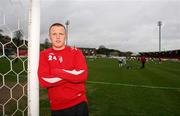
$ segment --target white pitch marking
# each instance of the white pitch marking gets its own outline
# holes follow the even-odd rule
[[[180,90],[180,88],[171,87],[167,87],[155,86],[141,85],[125,84],[120,83],[116,83],[102,82],[90,81],[86,81],[87,83],[98,84],[111,85],[117,85],[122,86],[135,87],[148,88],[157,89],[161,89],[172,90]],[[180,92],[180,91],[179,91],[179,92]]]

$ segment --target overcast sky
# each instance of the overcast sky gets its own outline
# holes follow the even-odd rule
[[[64,24],[66,20],[70,20],[69,31],[69,45],[80,47],[89,47],[98,48],[101,44],[108,48],[119,49],[117,50],[137,52],[142,51],[158,51],[159,40],[158,39],[158,28],[157,23],[159,20],[162,21],[162,50],[167,50],[180,49],[180,0],[41,0],[41,42],[44,42],[44,38],[48,38],[48,29],[51,24],[55,22],[59,22]],[[7,24],[11,31],[17,28],[17,17],[20,17],[20,28],[23,28],[24,31],[27,31],[28,11],[28,5],[27,0],[0,0],[0,23],[3,24],[3,17],[5,13],[6,19],[6,26],[0,26],[0,28],[6,29]]]

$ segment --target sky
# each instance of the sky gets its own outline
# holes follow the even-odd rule
[[[57,22],[65,24],[68,19],[70,22],[69,29],[68,44],[72,46],[83,47],[97,48],[102,45],[106,47],[106,48],[115,49],[122,51],[142,52],[159,51],[159,28],[157,25],[157,21],[162,21],[161,33],[162,35],[161,50],[169,50],[180,49],[180,0],[41,0],[41,42],[44,42],[47,37],[48,39],[48,29],[51,24]],[[10,31],[17,29],[18,25],[18,19],[20,19],[19,28],[22,28],[24,30],[24,34],[27,35],[28,23],[28,9],[29,5],[28,0],[0,0],[0,28],[6,30],[7,26]],[[5,17],[5,25],[3,25],[4,21],[4,15]]]

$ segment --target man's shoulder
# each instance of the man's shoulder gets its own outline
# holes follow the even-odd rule
[[[79,48],[71,46],[67,46],[67,48],[70,52],[77,53],[82,51],[79,49]]]
[[[40,54],[47,54],[51,52],[53,50],[51,48],[47,48],[47,49],[41,51]]]

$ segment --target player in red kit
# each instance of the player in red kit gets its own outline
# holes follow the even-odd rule
[[[141,55],[140,60],[142,64],[141,68],[145,68],[146,59],[144,55]]]
[[[78,49],[74,47],[65,46],[66,32],[65,26],[59,23],[54,23],[54,24],[50,26],[49,33],[49,37],[52,43],[52,47],[47,49],[43,51],[41,51],[40,56],[38,74],[40,85],[48,89],[48,97],[50,102],[51,108],[51,112],[52,116],[88,116],[88,111],[87,100],[86,95],[85,82],[87,78],[87,68],[86,61],[81,51]]]

